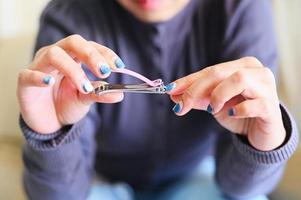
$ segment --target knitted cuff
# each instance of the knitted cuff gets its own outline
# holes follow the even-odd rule
[[[24,120],[20,114],[19,121],[20,127],[28,144],[33,148],[39,151],[42,151],[53,150],[64,144],[67,144],[73,141],[78,137],[81,132],[81,126],[77,124],[65,126],[63,127],[59,130],[53,133],[49,134],[43,134],[36,132],[29,127]]]
[[[293,118],[286,108],[281,104],[280,105],[281,112],[282,114],[282,118],[286,132],[287,137],[284,144],[279,148],[271,151],[265,152],[257,150],[250,145],[246,142],[245,142],[238,136],[233,134],[232,138],[234,143],[235,148],[247,159],[248,159],[252,162],[256,162],[262,164],[270,164],[282,162],[287,161],[292,155],[297,148],[299,139],[298,130],[295,122]]]

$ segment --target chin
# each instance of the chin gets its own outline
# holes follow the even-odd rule
[[[189,1],[190,0],[118,0],[118,1],[122,6],[139,19],[146,22],[156,22],[165,21],[169,19],[178,13]]]
[[[144,11],[154,11],[158,10],[163,6],[164,2],[164,0],[134,0],[134,2],[138,8]]]

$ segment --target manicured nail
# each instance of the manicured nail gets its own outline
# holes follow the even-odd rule
[[[123,61],[119,58],[118,57],[115,61],[115,63],[116,67],[122,69],[120,68],[125,68],[125,65]]]
[[[111,70],[109,66],[105,64],[102,64],[100,67],[100,72],[105,75],[112,73],[111,72]]]
[[[228,116],[234,116],[235,115],[235,111],[234,108],[230,108],[228,111]]]
[[[211,114],[213,111],[213,109],[210,104],[209,104],[207,108],[207,112]]]
[[[165,86],[165,90],[168,92],[172,90],[176,87],[176,83],[172,82],[174,83],[171,83]]]
[[[85,81],[87,82],[84,82],[83,86],[83,90],[88,93],[93,91],[94,89],[94,88],[90,82],[89,81]]]
[[[172,110],[176,113],[179,113],[181,110],[181,106],[178,102],[173,108]]]
[[[47,76],[43,78],[43,83],[49,85],[53,83],[54,79],[50,76]]]

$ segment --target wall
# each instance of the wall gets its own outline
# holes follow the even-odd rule
[[[16,79],[19,69],[26,67],[30,60],[32,52],[32,48],[35,35],[38,25],[38,19],[42,9],[48,1],[46,0],[0,0],[0,98],[0,135],[7,134],[18,134],[19,130],[17,123],[18,115],[18,108],[15,96],[16,86]]]
[[[280,76],[281,80],[279,86],[280,98],[283,100],[295,117],[300,127],[301,123],[301,108],[300,104],[301,100],[301,86],[300,82],[301,68],[301,11],[300,13],[301,4],[301,0],[275,0],[275,15],[277,23],[276,25],[277,29],[279,48],[280,56],[281,72]],[[289,162],[283,179],[279,186],[278,190],[274,194],[274,199],[280,199],[278,200],[287,199],[293,200],[301,199],[301,192],[300,188],[301,182],[301,174],[300,170],[301,160],[301,149],[299,144],[299,148],[295,154]]]
[[[281,0],[275,0],[275,15],[277,23],[276,25],[277,29],[280,56],[281,72],[280,93],[282,98],[286,103],[297,118],[300,125],[301,123],[301,106],[298,104],[301,100],[301,88],[300,84],[301,66],[301,14],[300,10],[301,6],[301,0],[289,0],[285,1]]]

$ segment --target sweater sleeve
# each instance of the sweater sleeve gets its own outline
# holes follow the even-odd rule
[[[272,191],[281,179],[286,163],[297,148],[298,140],[298,131],[293,118],[284,106],[280,105],[283,121],[286,131],[286,141],[281,147],[275,150],[267,152],[263,152],[256,150],[250,145],[245,137],[236,135],[231,133],[219,133],[216,154],[216,177],[217,183],[222,191],[227,196],[240,199],[248,198],[263,194],[267,194]],[[227,26],[225,34],[222,60],[234,60],[246,56],[255,56],[266,66],[270,67],[275,74],[277,71],[277,51],[274,32],[270,1],[266,0],[249,0],[241,1],[229,0],[225,5],[225,11],[227,18]]]
[[[26,193],[29,199],[76,199],[85,199],[88,194],[89,189],[94,173],[94,167],[95,145],[94,137],[98,122],[99,116],[96,115],[96,109],[91,109],[87,116],[77,123],[63,128],[57,132],[46,136],[39,133],[35,132],[26,125],[22,118],[20,120],[20,127],[26,139],[23,149],[24,169],[23,180]]]
[[[245,137],[243,137],[229,133],[221,133],[217,144],[216,163],[217,166],[216,177],[217,182],[221,190],[228,196],[240,199],[249,198],[264,194],[268,194],[276,187],[282,176],[287,162],[297,148],[299,138],[298,135],[298,131],[295,123],[292,117],[284,106],[280,105],[282,114],[283,121],[287,135],[285,142],[281,147],[275,150],[267,152],[258,151],[249,144]]]
[[[35,132],[27,126],[21,116],[20,119],[20,126],[26,140],[23,150],[24,168],[24,174],[23,179],[25,191],[29,199],[62,200],[68,199],[81,200],[86,198],[92,179],[94,171],[95,141],[95,134],[99,129],[100,117],[95,104],[90,110],[86,117],[77,123],[63,128],[55,133],[48,135],[44,135]],[[77,33],[87,38],[92,38],[89,32],[84,32],[90,30],[84,27],[88,25],[85,21],[85,14],[80,9],[76,9],[76,2],[71,0],[65,1],[53,0],[47,6],[43,12],[40,21],[40,28],[38,34],[35,51],[44,46],[52,44],[61,39],[71,34]]]

